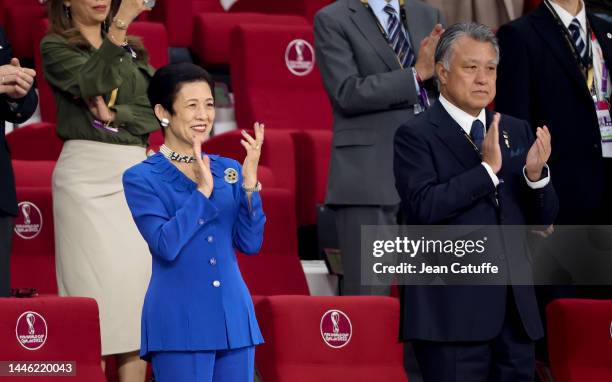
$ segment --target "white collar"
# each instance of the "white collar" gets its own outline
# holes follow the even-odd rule
[[[369,0],[368,2],[369,6],[373,9],[376,14],[380,14],[384,13],[384,7],[388,4],[392,6],[394,8],[398,15],[400,14],[399,1],[395,0]]]
[[[443,107],[451,117],[454,120],[458,123],[465,132],[469,135],[471,130],[472,125],[475,120],[480,120],[485,128],[485,133],[487,128],[486,123],[486,115],[484,107],[476,118],[456,106],[446,99],[445,99],[443,95],[439,95],[439,101]]]
[[[571,15],[570,13],[554,1],[549,2],[561,20],[563,24],[568,29],[573,19],[577,18],[580,23],[581,31],[586,34],[586,13],[584,1],[580,0],[581,5],[581,9],[576,16]]]

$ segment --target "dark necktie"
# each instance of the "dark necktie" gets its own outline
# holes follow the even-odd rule
[[[472,140],[477,147],[480,152],[482,149],[482,145],[484,138],[485,127],[481,121],[477,119],[472,124],[470,132],[470,136]]]
[[[402,67],[407,68],[414,65],[415,55],[409,41],[403,31],[402,25],[399,20],[396,10],[388,3],[383,9],[389,16],[387,26],[389,43],[395,52]]]
[[[568,28],[572,38],[575,47],[580,57],[583,59],[585,58],[587,51],[587,47],[585,42],[581,35],[580,30],[580,23],[577,18],[574,18]]]

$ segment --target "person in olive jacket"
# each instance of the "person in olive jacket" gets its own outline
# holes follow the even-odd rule
[[[25,122],[35,112],[38,100],[33,84],[36,73],[31,69],[21,67],[18,59],[12,57],[11,46],[2,28],[0,28],[0,169],[0,297],[8,297],[10,290],[10,263],[11,241],[13,233],[14,217],[18,214],[18,209],[13,172],[9,148],[5,138],[5,121],[16,123]]]
[[[41,43],[44,76],[52,87],[57,107],[57,134],[65,142],[53,175],[53,199],[57,273],[59,294],[66,296],[85,296],[95,298],[99,306],[101,331],[102,355],[118,355],[119,381],[144,381],[146,364],[139,359],[140,317],[145,292],[150,278],[151,262],[148,248],[135,226],[126,203],[121,178],[125,170],[146,158],[148,135],[159,127],[149,103],[146,91],[154,70],[148,63],[147,53],[140,41],[126,35],[128,26],[145,8],[142,0],[49,0],[50,30]]]

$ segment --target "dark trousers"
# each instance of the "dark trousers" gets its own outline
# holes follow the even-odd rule
[[[535,358],[534,342],[527,336],[513,301],[512,293],[508,293],[506,317],[500,333],[490,341],[478,342],[448,342],[414,341],[414,349],[423,377],[424,382],[534,382]]]
[[[10,290],[10,262],[11,246],[13,231],[14,218],[11,216],[0,215],[0,297],[8,297]]]
[[[362,265],[361,256],[361,225],[396,225],[397,221],[398,205],[391,206],[336,206],[335,211],[339,247],[341,252],[343,275],[341,286],[341,295],[389,295],[390,291],[390,285],[373,285],[366,280],[362,280],[361,275],[361,269]],[[366,274],[370,275],[369,270]]]

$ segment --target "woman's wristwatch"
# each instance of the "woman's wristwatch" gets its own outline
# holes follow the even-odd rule
[[[242,188],[245,192],[249,193],[256,192],[260,192],[262,188],[262,186],[260,182],[258,180],[255,186],[250,188],[245,186],[244,182],[243,184],[242,182]]]

